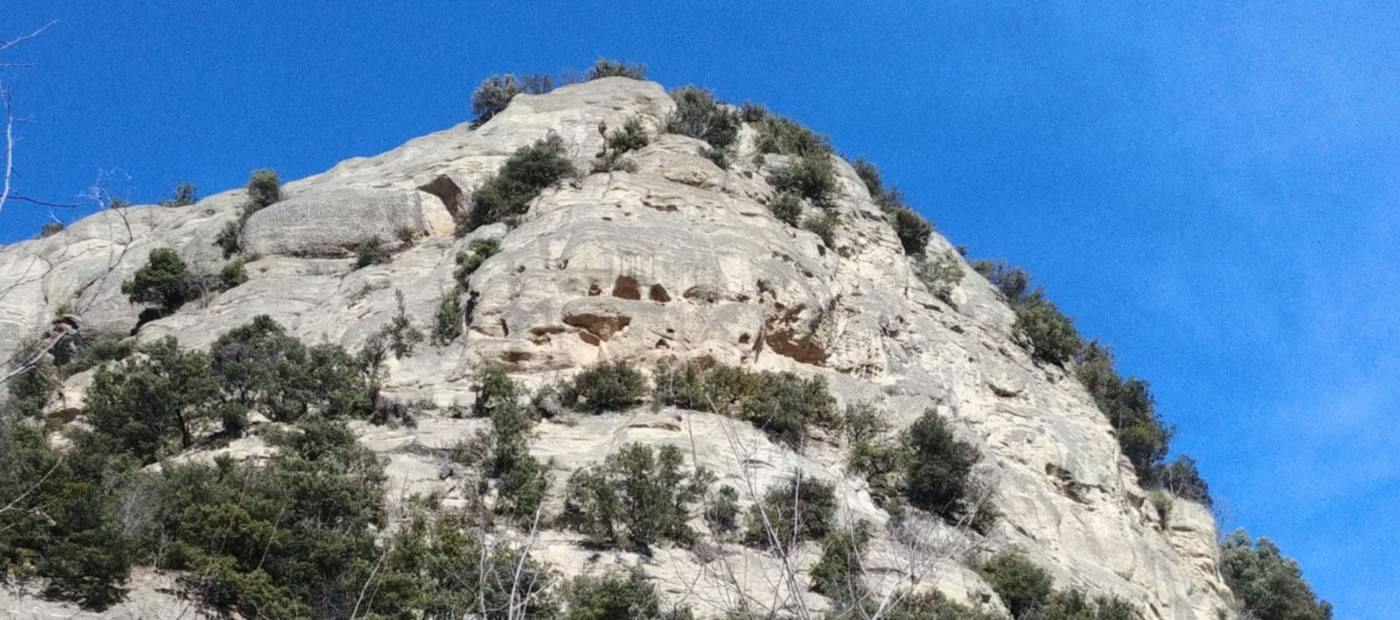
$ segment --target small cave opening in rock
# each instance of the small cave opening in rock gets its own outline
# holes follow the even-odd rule
[[[618,276],[615,282],[612,292],[613,297],[632,300],[641,300],[640,284],[635,278],[628,276]]]
[[[608,314],[581,313],[568,315],[563,318],[563,323],[570,326],[580,328],[584,330],[601,341],[605,341],[628,326],[632,318],[624,315]]]
[[[446,175],[440,175],[431,181],[418,187],[418,189],[435,196],[439,199],[450,214],[457,217],[463,206],[463,194],[459,186]]]
[[[131,330],[129,333],[130,336],[136,336],[142,327],[146,324],[164,317],[167,314],[158,308],[146,308],[139,313],[136,325]]]
[[[671,298],[665,288],[659,284],[653,284],[649,289],[649,299],[656,302],[663,303],[671,301]]]

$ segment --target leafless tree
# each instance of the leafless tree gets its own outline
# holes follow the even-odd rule
[[[15,124],[24,120],[16,117],[12,103],[11,92],[7,83],[0,77],[0,103],[4,109],[3,181],[0,185],[0,209],[1,211],[10,199],[40,204],[49,204],[13,192],[15,138],[14,131]],[[55,24],[55,21],[51,21],[41,27],[27,34],[22,34],[8,40],[0,41],[0,52],[4,52],[23,43],[39,36]],[[0,62],[0,69],[5,69],[34,66],[33,63]]]

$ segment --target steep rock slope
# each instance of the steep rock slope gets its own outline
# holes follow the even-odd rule
[[[963,561],[972,549],[1019,548],[1054,573],[1058,583],[1121,596],[1139,605],[1148,618],[1212,618],[1230,596],[1215,568],[1216,534],[1210,514],[1194,504],[1178,500],[1165,528],[1119,449],[1110,426],[1081,385],[1063,369],[1036,364],[1016,342],[1013,313],[971,268],[945,303],[916,279],[892,229],[851,167],[838,159],[836,249],[774,218],[765,204],[775,196],[764,174],[787,163],[774,154],[755,166],[752,128],[745,128],[731,169],[722,170],[700,154],[701,141],[659,131],[674,104],[659,84],[609,77],[539,95],[523,95],[479,129],[464,125],[416,139],[380,156],[348,160],[327,172],[285,185],[285,200],[254,214],[245,227],[245,245],[261,256],[246,265],[251,280],[140,326],[142,342],[173,334],[188,347],[207,347],[221,332],[267,313],[306,342],[330,341],[355,350],[396,313],[395,292],[402,292],[408,316],[424,327],[453,281],[454,255],[476,238],[498,238],[503,248],[471,276],[472,320],[467,335],[444,347],[421,346],[414,356],[390,363],[387,393],[404,402],[430,401],[442,409],[470,404],[473,369],[486,360],[504,362],[518,378],[535,385],[567,376],[599,360],[631,359],[643,365],[708,356],[726,364],[826,376],[841,404],[877,403],[897,429],[934,407],[984,454],[980,473],[997,483],[993,501],[1004,516],[986,538],[928,523],[923,541],[898,540],[878,528],[870,560],[883,576],[874,587],[893,588],[914,557],[945,549],[926,585],[968,601],[993,601],[990,590]],[[235,189],[182,208],[141,207],[98,213],[53,236],[0,249],[0,358],[44,330],[62,308],[80,316],[84,330],[132,330],[141,312],[119,289],[156,247],[172,247],[197,269],[213,272],[224,261],[213,241],[224,224],[237,218],[243,192]],[[597,462],[628,441],[675,445],[735,487],[761,490],[795,468],[836,483],[845,518],[886,523],[860,478],[846,475],[842,442],[835,436],[798,454],[749,427],[712,414],[664,409],[541,423],[531,448],[554,461],[556,491],[571,469]],[[602,147],[601,123],[613,128],[639,116],[655,138],[630,156],[638,169],[582,175],[544,191],[515,228],[494,224],[454,238],[451,223],[471,192],[516,149],[555,131],[581,170]],[[459,500],[439,450],[474,432],[481,422],[429,415],[415,429],[360,426],[363,442],[386,456],[392,487],[410,493],[437,490]],[[645,566],[668,596],[713,612],[731,606],[739,584],[757,592],[775,584],[773,559],[737,546],[723,550],[741,574],[729,578],[685,549],[662,549]],[[621,552],[595,557],[572,536],[550,530],[536,547],[568,575],[637,560]],[[356,269],[345,249],[370,234],[392,241],[400,228],[420,236],[415,243],[397,245],[390,263]],[[76,409],[82,393],[71,385],[55,408]],[[244,456],[255,451],[252,439],[225,449]],[[929,253],[952,247],[935,234]]]

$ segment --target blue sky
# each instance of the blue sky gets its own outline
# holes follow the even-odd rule
[[[1400,571],[1395,519],[1400,513],[1400,342],[1392,315],[1400,305],[1400,116],[1400,11],[1393,3],[1335,2],[869,3],[809,2],[794,10],[755,2],[658,2],[525,8],[521,3],[383,2],[0,2],[3,36],[59,20],[42,38],[10,51],[0,62],[39,62],[36,68],[4,70],[18,111],[31,119],[19,128],[18,191],[51,201],[72,201],[102,173],[113,194],[150,203],[187,180],[209,193],[241,184],[252,169],[273,166],[289,179],[316,173],[347,157],[373,154],[466,119],[471,88],[488,73],[579,70],[601,54],[647,62],[651,77],[671,87],[691,83],[712,87],[724,99],[760,101],[827,134],[844,154],[870,157],[946,235],[978,256],[1005,256],[1029,269],[1087,334],[1115,345],[1123,371],[1150,379],[1165,417],[1180,426],[1175,447],[1196,457],[1233,526],[1275,539],[1343,618],[1394,618]],[[11,202],[0,216],[0,242],[32,236],[44,218],[76,216]]]

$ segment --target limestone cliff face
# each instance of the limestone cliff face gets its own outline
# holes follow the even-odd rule
[[[322,174],[286,184],[285,198],[247,221],[245,246],[261,256],[247,265],[250,281],[140,326],[141,341],[172,335],[189,347],[207,347],[221,332],[267,313],[307,342],[331,341],[356,350],[395,313],[395,291],[403,292],[409,317],[427,329],[440,297],[451,286],[455,254],[476,237],[500,238],[502,249],[471,276],[474,314],[468,333],[447,347],[420,346],[416,355],[390,363],[388,393],[404,401],[427,400],[443,408],[470,403],[473,367],[498,360],[531,385],[556,380],[599,360],[630,359],[643,365],[708,356],[732,365],[824,375],[843,404],[870,402],[887,412],[896,429],[935,407],[984,455],[980,473],[997,484],[993,500],[1004,516],[986,538],[928,523],[923,541],[879,533],[869,555],[886,588],[895,587],[919,543],[960,550],[941,558],[924,585],[965,600],[997,603],[989,588],[963,564],[970,550],[1017,547],[1054,573],[1059,584],[1119,595],[1139,604],[1149,619],[1213,618],[1230,594],[1215,570],[1215,525],[1205,509],[1178,499],[1164,528],[1091,396],[1063,369],[1035,364],[1013,336],[1014,314],[970,267],[946,304],[920,284],[892,229],[850,166],[838,159],[840,222],[833,251],[814,234],[782,224],[764,206],[774,195],[764,172],[786,164],[780,155],[754,166],[752,128],[745,127],[733,166],[723,171],[698,153],[703,142],[658,130],[673,103],[659,84],[610,77],[515,99],[507,110],[475,130],[466,124],[417,139],[380,156],[348,160]],[[197,268],[214,272],[224,261],[213,240],[225,223],[237,218],[244,192],[235,189],[182,208],[138,207],[93,215],[54,236],[0,248],[0,359],[46,327],[63,305],[81,316],[84,330],[132,330],[140,313],[118,290],[155,247],[172,247]],[[844,472],[845,448],[835,436],[797,455],[749,426],[703,412],[642,410],[540,424],[532,449],[554,461],[556,491],[571,472],[633,441],[677,445],[735,487],[762,489],[796,467],[838,484],[844,518],[886,523],[860,478]],[[515,229],[493,224],[460,239],[452,235],[452,215],[511,152],[554,131],[564,138],[581,170],[603,145],[598,123],[617,128],[638,115],[654,135],[650,145],[630,155],[638,171],[589,174],[544,191]],[[437,451],[474,432],[480,422],[429,414],[414,429],[361,426],[363,442],[385,455],[394,490],[456,492]],[[662,549],[645,566],[665,593],[710,612],[733,604],[729,579],[685,549]],[[537,547],[568,575],[637,560],[623,553],[595,557],[570,534],[550,531]],[[733,578],[761,591],[777,583],[771,557],[735,546],[722,549],[743,572]],[[343,248],[374,234],[392,242],[393,262],[356,270]],[[76,409],[81,398],[80,374],[54,407]],[[412,245],[393,247],[402,227],[421,235]],[[247,455],[259,448],[250,438],[228,448]],[[930,253],[951,248],[935,234]],[[825,603],[806,592],[813,610]]]

